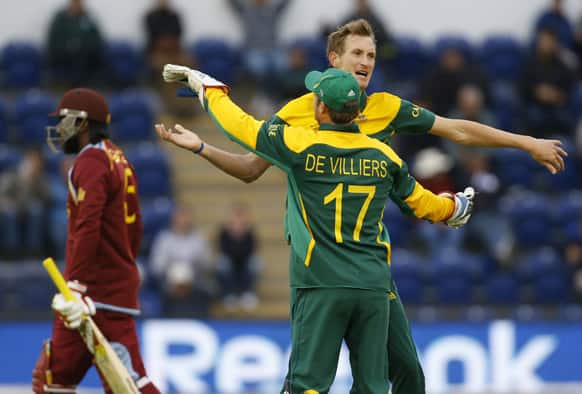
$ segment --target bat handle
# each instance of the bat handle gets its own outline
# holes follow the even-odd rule
[[[43,265],[46,270],[54,283],[60,292],[62,293],[66,300],[72,301],[76,299],[75,298],[71,290],[67,285],[65,280],[58,268],[54,260],[50,257],[43,260]]]

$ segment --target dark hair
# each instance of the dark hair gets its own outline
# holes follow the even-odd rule
[[[359,105],[358,101],[354,101],[345,104],[342,112],[338,112],[328,107],[330,112],[330,117],[332,121],[336,124],[349,124],[355,119],[359,112]]]
[[[376,41],[373,29],[369,22],[364,19],[355,19],[341,26],[335,31],[329,34],[327,46],[327,56],[332,52],[342,55],[344,51],[345,43],[346,38],[350,35],[354,35],[366,37],[370,37],[374,42]]]
[[[93,144],[100,142],[101,140],[110,138],[110,133],[108,129],[108,124],[92,120],[89,120],[88,123],[89,131],[90,143]]]

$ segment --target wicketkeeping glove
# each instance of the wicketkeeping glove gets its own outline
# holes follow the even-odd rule
[[[193,92],[197,93],[203,109],[206,110],[204,100],[205,88],[210,87],[220,87],[228,90],[228,86],[220,81],[217,80],[208,75],[197,70],[195,70],[185,66],[169,64],[164,65],[162,76],[165,82],[175,82],[180,83],[192,90]]]
[[[76,299],[72,301],[66,300],[64,296],[60,293],[56,294],[53,298],[51,307],[59,316],[63,321],[66,327],[70,329],[75,329],[79,328],[83,320],[87,316],[91,316],[96,313],[96,309],[92,300],[87,296],[83,296],[77,292],[73,291],[72,292]]]
[[[462,192],[458,192],[453,196],[451,196],[455,203],[454,211],[450,218],[444,222],[449,226],[455,228],[459,228],[466,224],[470,218],[472,214],[474,203],[475,192],[472,187],[468,187]]]

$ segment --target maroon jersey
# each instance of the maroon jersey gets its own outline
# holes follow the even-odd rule
[[[70,281],[78,281],[82,289],[86,285],[86,294],[91,297],[98,308],[133,314],[139,314],[138,299],[139,275],[135,261],[138,253],[143,230],[137,192],[137,179],[133,168],[121,150],[108,139],[99,143],[85,146],[78,155],[72,168],[69,173],[69,192],[67,204],[68,224],[65,277]]]

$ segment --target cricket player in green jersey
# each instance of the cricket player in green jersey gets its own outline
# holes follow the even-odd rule
[[[360,113],[355,120],[361,132],[388,144],[393,134],[410,134],[420,136],[429,133],[443,137],[463,145],[516,148],[528,152],[532,158],[555,174],[564,168],[563,158],[566,154],[557,140],[537,139],[526,135],[514,134],[471,121],[441,117],[404,99],[386,92],[372,94],[368,96],[365,92],[374,70],[376,54],[375,38],[371,27],[364,19],[358,19],[341,26],[329,36],[327,54],[331,66],[352,73],[356,78],[362,92],[360,99]],[[390,362],[389,374],[393,394],[425,394],[425,379],[417,354],[406,315],[394,283],[390,295],[390,317],[388,351]],[[229,153],[204,142],[195,135],[198,154],[223,171],[249,184],[259,178],[271,164],[254,153],[244,155]],[[290,102],[277,112],[271,121],[294,126],[306,126],[314,128],[318,126],[313,107],[313,93],[309,93]]]
[[[390,242],[382,221],[385,202],[389,197],[407,214],[456,227],[464,225],[472,214],[473,196],[471,187],[453,196],[438,196],[424,189],[408,172],[406,165],[389,146],[362,133],[353,121],[359,113],[360,91],[358,82],[350,72],[331,68],[324,72],[313,71],[306,76],[306,87],[314,93],[312,104],[319,127],[290,126],[274,121],[258,121],[243,111],[231,101],[223,84],[202,73],[182,66],[165,65],[163,78],[169,82],[183,82],[199,95],[202,104],[219,127],[232,139],[286,172],[288,177],[287,221],[290,238],[290,283],[294,293],[291,306],[292,348],[284,393],[327,393],[334,379],[342,340],[347,342],[354,381],[352,393],[369,393],[386,394],[389,388],[388,373],[388,344],[390,305],[388,294],[392,290],[390,268]],[[155,125],[161,138],[189,150],[199,150],[198,136],[180,126],[168,132],[163,125]]]

